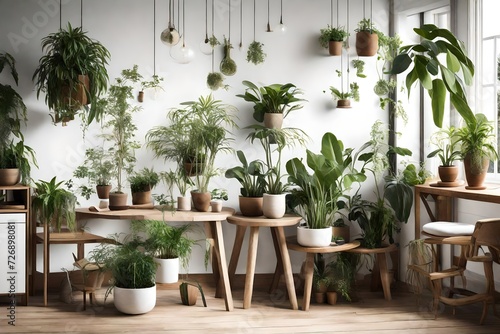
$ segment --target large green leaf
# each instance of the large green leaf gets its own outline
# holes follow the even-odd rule
[[[391,74],[399,74],[405,71],[411,65],[412,61],[411,57],[406,53],[401,53],[394,58],[393,62],[393,66],[391,72]]]
[[[422,56],[417,56],[419,55],[415,56],[415,69],[417,72],[418,78],[425,89],[428,90],[432,89],[432,81],[430,76],[426,68],[427,60]]]
[[[432,82],[432,107],[434,124],[440,128],[442,127],[443,120],[444,116],[444,108],[447,95],[447,91],[445,85],[441,79],[434,79]]]
[[[452,52],[448,51],[447,54],[447,67],[453,72],[458,72],[460,69],[461,68],[460,63],[457,58]]]

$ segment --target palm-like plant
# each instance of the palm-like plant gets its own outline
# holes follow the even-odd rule
[[[282,113],[284,118],[291,112],[302,108],[303,106],[299,103],[305,100],[296,97],[303,92],[294,85],[290,83],[284,84],[272,84],[268,86],[259,87],[250,81],[242,81],[243,85],[247,87],[245,94],[238,94],[237,96],[242,98],[246,101],[254,103],[254,111],[253,116],[256,121],[263,122],[265,113]]]
[[[48,182],[41,180],[35,183],[32,205],[35,214],[43,224],[54,228],[60,231],[64,223],[70,230],[75,230],[76,226],[75,217],[75,212],[76,198],[74,194],[62,187],[63,181],[57,182],[55,177]]]

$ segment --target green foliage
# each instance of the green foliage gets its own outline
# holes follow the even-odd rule
[[[144,243],[145,250],[154,257],[165,259],[179,258],[180,262],[184,269],[188,268],[192,248],[197,242],[184,235],[192,229],[191,225],[187,224],[176,226],[170,225],[163,221],[151,220],[141,220],[139,221],[133,221],[131,227],[134,232],[146,232],[146,239]]]
[[[202,300],[204,307],[207,307],[206,299],[201,285],[200,283],[196,282],[196,284],[191,282],[182,282],[179,286],[182,303],[185,305],[189,305],[188,298],[188,286],[190,285],[196,287],[199,291],[202,298]]]
[[[481,170],[483,158],[488,158],[491,160],[499,158],[497,152],[495,145],[494,127],[484,114],[479,113],[474,115],[475,122],[468,122],[462,127],[458,129],[458,139],[461,144],[461,158],[463,159],[468,155],[470,155],[472,163],[471,168],[475,171]]]
[[[368,18],[363,18],[362,20],[358,22],[357,29],[356,27],[355,32],[362,32],[362,31],[366,32],[370,32],[370,34],[376,33],[378,34],[379,33],[378,29],[376,29],[372,21]]]
[[[130,184],[131,191],[135,193],[136,192],[142,192],[149,191],[157,185],[160,180],[159,174],[154,171],[153,168],[149,169],[150,168],[144,168],[137,172],[133,174],[134,175],[129,176],[128,180]]]
[[[355,59],[351,61],[353,68],[357,69],[356,70],[356,76],[362,78],[366,78],[366,75],[362,72],[364,72],[364,67],[365,63],[363,60],[357,59]]]
[[[329,41],[337,41],[342,42],[346,40],[349,35],[349,34],[346,29],[342,26],[333,27],[327,24],[327,28],[324,28],[320,29],[320,33],[319,40],[320,45],[325,48],[328,48]]]
[[[162,89],[161,84],[164,80],[164,78],[157,75],[153,75],[150,81],[142,81],[141,84],[141,90],[144,91],[145,89],[149,89],[158,88],[163,90],[163,87]]]
[[[212,35],[208,40],[208,42],[212,48],[216,48],[214,47],[221,44],[218,40],[215,35]]]
[[[141,110],[140,107],[131,105],[129,101],[134,100],[132,84],[140,82],[142,77],[138,72],[138,66],[134,65],[132,69],[123,69],[120,77],[116,78],[115,83],[111,85],[107,97],[98,101],[98,107],[105,116],[103,129],[108,131],[101,135],[108,144],[107,155],[113,162],[113,167],[111,171],[117,182],[117,192],[122,192],[124,174],[129,175],[132,173],[136,161],[135,154],[135,150],[140,148],[140,144],[134,140],[137,127],[133,119],[133,114]]]
[[[309,228],[316,229],[323,228],[333,225],[334,217],[338,210],[337,202],[345,191],[350,188],[352,182],[362,182],[366,179],[365,175],[349,168],[352,161],[352,149],[345,149],[342,141],[338,140],[334,134],[330,133],[323,134],[321,153],[316,154],[309,150],[306,150],[308,167],[312,170],[313,174],[310,174],[301,160],[297,158],[293,158],[286,163],[286,169],[289,175],[288,182],[299,188],[292,187],[290,203],[291,207],[306,220]]]
[[[247,53],[247,57],[246,58],[247,62],[251,62],[255,65],[257,65],[264,62],[267,55],[264,53],[263,48],[263,44],[259,42],[254,40],[249,46]]]
[[[226,90],[230,87],[229,86],[224,84],[225,77],[219,72],[210,72],[207,77],[207,85],[211,90],[215,91],[221,88],[225,90]]]
[[[231,76],[235,74],[237,70],[237,66],[234,60],[231,58],[230,51],[233,47],[229,40],[224,37],[224,55],[223,59],[220,64],[220,72],[225,75],[227,76]]]
[[[356,82],[352,82],[351,84],[350,82],[350,90],[346,92],[342,91],[342,92],[338,89],[332,86],[330,86],[330,90],[331,94],[335,101],[336,100],[342,100],[351,99],[351,97],[354,101],[359,102],[360,97],[359,94],[359,86]]]
[[[337,254],[335,260],[334,260],[328,264],[328,271],[331,275],[332,278],[330,286],[331,289],[337,292],[344,298],[348,301],[351,301],[351,295],[354,282],[357,264],[359,261],[359,254],[342,252]]]
[[[114,165],[107,153],[103,147],[88,148],[85,153],[85,159],[82,165],[78,166],[74,171],[73,176],[80,179],[87,179],[89,185],[94,186],[102,186],[111,184],[112,172]],[[79,188],[82,195],[88,200],[91,194],[95,191],[95,187],[90,187],[86,185],[81,185]]]
[[[228,199],[228,194],[226,189],[222,189],[216,188],[211,191],[211,199],[214,200],[222,200],[227,201]]]
[[[45,101],[48,107],[54,111],[58,120],[63,116],[75,115],[80,107],[74,105],[74,101],[60,93],[69,85],[69,95],[76,90],[79,82],[78,75],[88,75],[90,80],[89,88],[86,92],[89,105],[84,107],[87,114],[82,116],[88,125],[95,119],[99,121],[103,115],[96,105],[96,101],[101,94],[106,91],[108,83],[108,74],[106,68],[110,55],[109,51],[97,41],[90,39],[80,27],[73,28],[69,22],[66,30],[61,29],[57,32],[53,33],[42,39],[42,49],[46,54],[39,59],[39,64],[33,76],[35,82],[38,98],[41,92],[46,93]]]
[[[23,137],[21,137],[21,140],[16,143],[12,141],[8,144],[6,146],[0,147],[0,168],[19,168],[21,178],[20,182],[25,185],[28,185],[31,181],[31,165],[38,167],[36,158],[34,150],[30,147],[24,144]]]
[[[438,148],[431,152],[427,156],[427,158],[431,158],[437,156],[439,157],[441,162],[441,166],[453,166],[454,161],[461,159],[461,142],[458,135],[458,129],[451,125],[448,129],[441,129],[434,133],[431,137],[431,143]]]
[[[399,74],[412,67],[406,76],[406,86],[409,95],[414,83],[418,80],[428,92],[431,99],[434,124],[442,128],[445,102],[449,96],[452,104],[466,122],[472,124],[476,122],[474,115],[467,102],[465,85],[471,85],[473,81],[474,67],[472,62],[467,56],[463,43],[456,38],[449,30],[440,28],[434,25],[428,24],[413,30],[423,39],[420,43],[404,46],[400,49],[400,53],[394,58],[391,74]],[[446,62],[441,62],[444,57]]]
[[[301,102],[306,101],[297,97],[297,96],[302,94],[303,92],[294,85],[290,83],[284,84],[272,84],[268,86],[259,87],[250,81],[242,81],[243,85],[247,87],[244,94],[235,95],[242,98],[246,101],[254,103],[254,111],[253,116],[256,121],[263,122],[265,113],[282,113],[285,118],[290,112],[303,108],[302,107]]]
[[[32,203],[33,213],[40,221],[40,222],[57,230],[60,231],[64,223],[72,232],[76,229],[75,214],[76,198],[74,194],[62,187],[63,181],[59,182],[56,181],[56,176],[49,181],[49,182],[41,180],[35,182]]]
[[[264,174],[266,178],[266,182],[265,193],[274,194],[281,194],[285,192],[286,188],[282,181],[283,176],[281,170],[281,164],[282,152],[284,148],[288,147],[292,148],[299,145],[304,147],[307,136],[302,130],[295,128],[270,129],[258,124],[245,127],[251,131],[247,137],[252,144],[257,140],[258,140],[265,153],[265,159],[264,163],[266,168]]]
[[[235,107],[224,104],[219,100],[215,100],[212,95],[205,97],[201,96],[197,101],[193,101],[181,103],[185,108],[170,110],[168,116],[170,126],[159,126],[152,129],[146,134],[147,145],[154,153],[156,157],[162,157],[166,160],[176,161],[180,167],[187,161],[195,163],[204,162],[205,166],[200,173],[194,176],[194,183],[197,191],[207,192],[210,179],[218,173],[214,165],[218,152],[231,151],[229,143],[233,140],[229,137],[229,128],[237,128],[234,118]]]
[[[129,289],[136,289],[147,288],[155,286],[155,280],[157,264],[154,261],[152,256],[143,251],[145,244],[138,236],[133,235],[129,235],[121,242],[118,241],[118,236],[114,236],[115,244],[105,243],[101,244],[94,248],[90,254],[90,260],[99,263],[103,263],[105,267],[111,272],[112,280],[112,284],[106,294],[106,298],[114,286]]]
[[[266,180],[264,172],[264,163],[260,160],[256,160],[248,162],[243,151],[239,150],[236,152],[238,158],[241,163],[241,166],[237,166],[227,169],[225,173],[225,178],[234,178],[238,180],[242,186],[240,190],[243,197],[262,197],[266,186]]]

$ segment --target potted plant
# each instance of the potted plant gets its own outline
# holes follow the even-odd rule
[[[30,184],[31,163],[37,166],[36,160],[33,149],[24,144],[24,138],[21,129],[21,122],[26,124],[27,118],[27,109],[21,96],[10,85],[6,84],[0,83],[0,185],[5,186],[16,185],[19,181],[23,184]],[[15,59],[8,53],[0,53],[0,74],[7,66],[15,83],[18,86],[18,76],[15,64]],[[13,137],[18,139],[17,144]]]
[[[110,56],[109,51],[97,41],[90,39],[81,27],[73,28],[69,22],[66,30],[62,29],[42,39],[42,48],[46,54],[40,58],[39,64],[33,76],[37,91],[37,98],[42,91],[46,94],[45,101],[48,107],[55,112],[53,118],[54,123],[65,123],[73,119],[83,106],[85,113],[81,115],[86,124],[90,124],[94,119],[99,120],[102,114],[96,104],[98,97],[107,90],[108,78],[106,66]]]
[[[438,168],[438,173],[442,183],[442,185],[453,185],[458,175],[458,167],[454,165],[454,161],[461,159],[461,152],[460,148],[461,144],[458,134],[458,129],[451,125],[448,129],[440,129],[431,136],[431,143],[435,145],[438,148],[428,154],[427,158],[438,156],[441,162],[440,166]]]
[[[349,33],[345,30],[346,29],[342,26],[333,27],[327,24],[327,28],[320,29],[320,35],[319,39],[320,45],[324,48],[329,48],[329,55],[336,56],[341,55],[342,51],[343,44],[348,37],[349,37]]]
[[[204,307],[207,307],[207,305],[204,293],[201,284],[197,282],[197,283],[184,281],[179,286],[182,304],[184,305],[191,306],[195,305],[197,300],[198,292],[201,294]]]
[[[145,245],[146,251],[154,257],[154,261],[158,264],[158,268],[156,272],[156,282],[161,283],[174,283],[178,281],[179,269],[179,264],[187,271],[192,248],[196,242],[185,235],[191,230],[191,225],[187,224],[176,226],[170,225],[163,221],[151,220],[143,220],[141,221],[133,221],[131,229],[135,232],[144,232],[146,236]]]
[[[247,53],[247,57],[246,58],[247,62],[251,62],[255,65],[257,65],[264,62],[267,55],[264,53],[263,48],[264,44],[263,44],[255,40],[250,43]]]
[[[210,179],[219,173],[215,166],[215,159],[219,152],[230,151],[230,145],[229,128],[235,128],[236,124],[233,119],[234,107],[223,103],[219,100],[215,100],[212,95],[205,97],[201,96],[197,101],[183,102],[184,108],[172,109],[169,113],[170,126],[158,126],[147,133],[148,147],[152,149],[157,157],[176,161],[180,166],[188,161],[195,166],[192,175],[195,190],[191,191],[194,207],[199,211],[208,211],[210,207],[210,194],[208,190]]]
[[[359,22],[358,21],[358,26],[355,30],[356,34],[356,51],[358,56],[373,56],[377,53],[378,49],[378,30],[374,26],[370,19],[364,18]]]
[[[331,278],[330,289],[337,294],[338,294],[346,300],[351,302],[351,295],[355,277],[356,269],[356,265],[360,255],[351,253],[339,252],[336,256],[334,260],[328,263],[328,270],[331,274]]]
[[[38,180],[33,187],[33,194],[32,205],[33,213],[46,228],[50,228],[60,232],[64,224],[71,231],[76,231],[75,212],[75,206],[77,201],[75,195],[63,187],[63,181],[57,182],[56,177],[54,177],[49,181]]]
[[[138,94],[138,102],[143,102],[144,98],[144,91],[147,89],[159,89],[164,90],[162,89],[161,84],[164,79],[163,77],[159,77],[159,76],[155,74],[150,81],[142,81],[141,84],[141,88]]]
[[[351,62],[352,65],[355,70],[356,68],[356,76],[360,78],[366,78],[366,76],[364,73],[364,69],[365,63],[363,60],[359,59],[353,59]]]
[[[184,168],[180,168],[178,167],[176,171],[163,172],[160,174],[160,178],[165,184],[169,193],[171,204],[175,204],[173,189],[174,185],[176,185],[178,189],[180,194],[177,198],[177,210],[182,211],[191,211],[191,196],[188,195],[187,190],[193,185],[192,181],[186,174]]]
[[[346,92],[340,90],[332,86],[330,86],[330,91],[333,98],[333,99],[337,101],[337,108],[351,108],[350,99],[352,98],[354,101],[359,102],[359,87],[357,83],[356,82],[352,82],[351,84],[350,82],[350,90]]]
[[[329,269],[325,264],[324,258],[322,254],[316,254],[314,259],[313,280],[313,284],[315,296],[315,302],[322,305],[325,301],[327,291],[332,282],[332,278],[331,273]]]
[[[451,103],[467,123],[475,124],[474,114],[470,108],[467,101],[465,85],[471,85],[473,81],[474,67],[472,61],[468,58],[463,43],[456,38],[450,31],[431,24],[427,24],[414,30],[421,39],[420,43],[400,47],[399,53],[394,59],[391,74],[401,74],[411,67],[406,76],[406,86],[409,95],[414,83],[419,79],[423,88],[427,90],[431,99],[433,119],[435,125],[441,129],[443,123],[445,103],[449,95]],[[449,62],[443,63],[441,55],[454,55]]]
[[[224,77],[222,73],[218,72],[210,72],[207,76],[207,86],[213,91],[215,91],[221,88],[228,91],[229,85],[224,84],[225,77]]]
[[[224,52],[224,56],[220,64],[220,72],[225,75],[227,76],[231,76],[235,74],[237,69],[237,66],[235,62],[231,57],[230,51],[233,47],[229,39],[227,39],[224,35],[224,43],[223,48]]]
[[[254,103],[254,110],[253,117],[258,122],[264,122],[264,125],[269,128],[281,128],[283,119],[291,112],[302,108],[303,107],[300,103],[304,100],[297,97],[303,92],[294,85],[290,83],[284,84],[272,84],[268,86],[259,87],[250,81],[242,81],[243,85],[247,87],[247,88],[244,94],[238,94],[237,96],[242,98],[246,101]]]
[[[464,126],[458,129],[458,139],[461,144],[461,157],[464,162],[464,166],[467,183],[466,189],[485,189],[483,183],[489,167],[489,161],[498,158],[495,141],[494,128],[493,124],[489,121],[484,114],[479,113],[474,116],[474,122],[466,122]]]
[[[222,189],[216,188],[210,192],[211,194],[211,208],[212,212],[221,212],[222,208],[222,201],[227,201],[228,199],[228,194],[226,189]]]
[[[241,166],[237,166],[227,169],[225,173],[225,178],[236,178],[241,184],[239,200],[239,205],[242,215],[247,216],[261,216],[263,213],[262,209],[263,201],[263,194],[266,187],[266,180],[264,172],[264,163],[260,160],[256,160],[248,162],[243,151],[239,150],[236,152],[238,158],[241,163]]]
[[[120,242],[118,236],[115,236],[116,244],[104,243],[99,245],[92,250],[90,257],[91,261],[102,263],[111,272],[112,282],[106,293],[106,299],[112,291],[114,298],[114,304],[118,311],[127,314],[143,314],[149,312],[155,307],[156,301],[156,289],[155,278],[157,265],[154,261],[152,256],[143,251],[145,242],[135,235],[129,235]]]
[[[130,185],[132,196],[132,204],[151,204],[151,190],[157,185],[160,180],[159,174],[152,169],[144,168],[128,177],[128,181]]]
[[[95,188],[84,185],[79,186],[80,193],[88,200],[93,192],[96,191],[99,199],[108,199],[111,188],[111,183],[113,164],[103,147],[88,148],[85,152],[85,159],[82,165],[78,166],[74,171],[73,176],[80,179],[87,179],[89,185],[95,186]]]
[[[247,137],[252,144],[257,140],[260,144],[264,151],[265,155],[264,165],[266,169],[264,173],[266,183],[263,196],[263,204],[262,208],[264,216],[268,218],[281,218],[285,214],[286,208],[285,198],[287,185],[283,183],[283,178],[281,161],[283,150],[287,147],[293,147],[296,145],[304,145],[308,136],[301,130],[296,128],[268,128],[259,124],[246,127],[252,130]]]
[[[332,225],[338,210],[338,202],[346,185],[359,180],[360,182],[364,180],[364,175],[349,169],[349,163],[352,159],[351,155],[352,149],[344,149],[343,143],[332,133],[325,133],[322,139],[321,154],[316,154],[306,149],[307,166],[313,171],[312,175],[307,169],[303,162],[297,158],[290,159],[286,165],[289,183],[296,187],[291,187],[290,205],[296,213],[302,216],[306,222],[307,226],[298,226],[297,231],[297,242],[306,247],[322,247],[330,245],[332,236]]]
[[[127,209],[127,194],[123,192],[123,181],[125,176],[132,173],[136,161],[135,154],[135,150],[140,148],[140,144],[134,139],[137,128],[133,119],[133,114],[141,110],[138,106],[131,105],[130,102],[133,98],[133,83],[139,82],[142,77],[138,72],[138,66],[134,65],[132,69],[126,69],[122,70],[121,75],[110,88],[107,97],[98,101],[98,107],[105,116],[103,128],[104,132],[101,136],[103,137],[107,145],[107,153],[113,163],[112,174],[116,181],[117,188],[109,196],[109,208],[113,210]]]

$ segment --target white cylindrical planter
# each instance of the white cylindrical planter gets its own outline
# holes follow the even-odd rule
[[[178,281],[179,273],[179,258],[168,259],[154,258],[154,260],[158,265],[156,273],[156,277],[155,281],[158,283],[175,283]]]
[[[330,227],[318,229],[311,229],[305,226],[298,226],[297,229],[297,242],[301,245],[307,247],[322,247],[329,246],[331,242],[332,234],[332,228]]]
[[[180,196],[178,197],[177,198],[177,210],[182,211],[191,211],[191,197],[189,196]]]
[[[129,289],[114,287],[113,296],[114,294],[114,304],[117,309],[121,312],[127,314],[142,314],[146,313],[150,311],[155,307],[156,301],[156,285],[150,288],[134,289]]]
[[[265,217],[275,219],[283,217],[286,211],[286,194],[269,194],[265,193],[263,196],[263,213]]]
[[[221,200],[212,200],[211,203],[211,211],[214,212],[221,212],[222,210],[222,204],[223,204]]]

